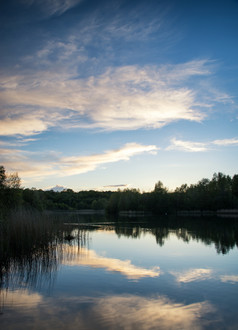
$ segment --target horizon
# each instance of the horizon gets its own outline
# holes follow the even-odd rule
[[[24,187],[45,190],[49,187],[61,186],[74,191],[92,190],[109,191],[126,188],[151,191],[159,180],[171,191],[184,184],[195,184],[203,178],[211,180],[214,173],[220,172],[232,177],[237,173],[238,153],[238,106],[237,102],[238,82],[238,46],[237,42],[238,28],[238,0],[204,1],[143,1],[76,0],[53,2],[49,0],[12,0],[0,3],[1,46],[0,63],[0,162],[9,173],[17,171]],[[113,190],[101,190],[107,187]]]

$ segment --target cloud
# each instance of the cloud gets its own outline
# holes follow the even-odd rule
[[[35,115],[33,114],[28,114],[14,115],[10,118],[11,117],[6,117],[0,120],[0,135],[4,136],[11,135],[16,135],[20,134],[24,136],[30,136],[32,135],[41,133],[43,131],[47,130],[50,125],[51,125],[47,118],[43,118],[46,116],[41,117],[39,114],[35,113]]]
[[[41,9],[43,13],[47,16],[57,15],[59,16],[61,15],[68,10],[74,7],[81,2],[83,1],[81,0],[22,0],[22,1],[25,5],[30,6],[35,5]]]
[[[203,152],[209,150],[212,146],[216,145],[217,146],[238,146],[238,139],[236,138],[217,140],[205,142],[196,142],[180,140],[174,138],[172,139],[171,140],[171,144],[165,149],[168,150],[178,150],[188,152]]]
[[[128,143],[119,149],[107,151],[103,154],[99,154],[87,156],[80,156],[66,157],[61,159],[60,171],[62,172],[62,175],[67,175],[78,174],[90,171],[95,169],[99,166],[103,164],[111,163],[116,162],[123,160],[129,160],[133,156],[143,153],[148,152],[148,153],[155,152],[158,148],[154,145],[150,145],[146,146],[135,143]]]
[[[17,171],[22,179],[29,177],[43,177],[51,175],[63,176],[80,174],[95,170],[99,166],[120,161],[127,161],[132,157],[144,153],[154,153],[159,149],[154,145],[143,145],[135,143],[128,143],[118,149],[107,151],[103,153],[85,156],[62,157],[58,154],[54,152],[50,152],[41,154],[40,153],[23,151],[19,149],[9,149],[3,148],[0,150],[1,154],[1,163],[10,171]]]
[[[125,276],[129,279],[137,280],[141,278],[148,277],[158,277],[160,274],[159,267],[155,267],[152,269],[148,269],[136,266],[132,264],[130,260],[123,260],[112,258],[103,257],[98,255],[95,251],[82,248],[80,250],[80,254],[78,251],[78,247],[72,246],[65,246],[67,258],[63,263],[67,265],[75,266],[86,265],[95,268],[104,268],[108,271],[113,272],[118,272]],[[69,260],[68,255],[71,255]]]
[[[189,282],[205,280],[212,278],[212,270],[210,269],[206,269],[200,268],[202,269],[191,269],[187,271],[179,272],[174,271],[170,272],[175,277],[178,282],[185,283],[189,283]]]
[[[126,184],[115,184],[113,185],[108,185],[102,187],[104,188],[126,188],[130,185]]]
[[[2,111],[1,119],[2,123],[1,135],[13,135],[18,134],[29,135],[45,131],[49,128],[55,126],[66,128],[99,128],[105,130],[134,130],[142,128],[159,128],[177,120],[201,121],[206,117],[196,104],[197,95],[193,89],[186,87],[185,81],[193,76],[206,75],[207,71],[205,63],[192,61],[183,65],[165,66],[160,67],[150,66],[141,67],[135,66],[127,66],[115,68],[109,68],[101,75],[84,78],[76,78],[72,73],[58,72],[37,72],[28,75],[10,76],[2,77],[0,82],[2,87],[0,94]]]
[[[166,148],[166,150],[177,150],[191,152],[201,152],[209,150],[206,144],[207,143],[195,142],[178,140],[175,138],[171,140],[171,145]]]
[[[214,145],[223,146],[230,146],[235,145],[233,146],[238,146],[238,139],[236,138],[230,138],[232,139],[228,139],[216,140],[212,142]]]

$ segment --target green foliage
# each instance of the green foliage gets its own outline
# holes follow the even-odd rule
[[[0,166],[0,189],[3,189],[5,187],[6,175],[4,166]]]
[[[6,180],[6,185],[8,188],[19,189],[21,185],[21,181],[18,175],[18,173],[14,173],[7,175]]]
[[[22,191],[20,188],[20,178],[19,178],[17,173],[15,173],[7,175],[4,166],[0,166],[0,218],[4,216],[2,215],[7,212],[9,210],[19,208],[22,204]]]
[[[238,197],[238,174],[237,174],[233,176],[232,181],[231,187],[232,191],[232,193],[237,199]]]
[[[100,210],[105,209],[109,214],[114,214],[123,211],[143,211],[158,214],[163,214],[174,213],[181,210],[213,210],[238,208],[238,173],[232,177],[219,172],[214,174],[211,180],[205,178],[201,180],[196,184],[188,185],[184,184],[176,188],[174,192],[170,192],[160,180],[156,183],[153,191],[149,193],[141,193],[136,189],[126,189],[122,191],[113,192],[109,191],[105,192],[93,191],[95,190],[75,192],[70,189],[60,192],[36,190],[37,189],[20,189],[20,179],[17,173],[7,175],[3,166],[0,166],[0,218],[3,211],[22,207],[28,209],[45,210],[62,210],[67,211],[87,209]]]

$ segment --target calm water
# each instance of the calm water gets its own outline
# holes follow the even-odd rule
[[[7,329],[211,329],[238,329],[238,220],[200,219],[156,219],[156,222],[146,222],[139,219],[132,224],[119,222],[107,222],[102,218],[94,219],[94,223],[89,223],[89,219],[76,217],[73,223],[64,225],[63,239],[55,239],[48,250],[31,255],[30,260],[13,259],[6,270],[2,265],[0,329]]]

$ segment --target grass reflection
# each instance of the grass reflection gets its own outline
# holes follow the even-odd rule
[[[57,271],[58,267],[62,262],[65,251],[64,246],[72,244],[70,237],[72,237],[74,242],[79,247],[87,245],[87,235],[85,230],[78,231],[76,236],[71,227],[64,225],[64,217],[57,215],[44,215],[34,212],[28,212],[24,211],[11,214],[6,221],[0,224],[0,288],[17,287],[32,288],[40,286],[43,281],[50,283],[54,280],[54,275]]]

